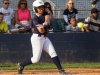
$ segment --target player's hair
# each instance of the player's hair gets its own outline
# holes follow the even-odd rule
[[[23,0],[19,0],[17,7],[17,8],[21,8],[21,2],[24,2],[25,1],[26,3],[25,9],[26,8],[27,10],[28,6],[27,0]]]
[[[68,7],[68,5],[69,1],[73,1],[74,4],[74,1],[72,0],[67,0],[66,5],[67,9]],[[74,7],[74,6],[73,5],[73,7]]]
[[[3,0],[2,3],[4,3],[4,1],[10,1],[8,0]]]

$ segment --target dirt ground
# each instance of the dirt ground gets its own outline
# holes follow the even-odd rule
[[[24,69],[23,74],[17,74],[17,70],[0,70],[0,75],[58,75],[58,70],[54,69],[50,70],[25,70]],[[68,69],[65,69],[65,72],[69,74],[67,75],[100,75],[100,69],[88,69],[84,68],[86,69],[81,68],[77,68],[71,69],[72,68]]]

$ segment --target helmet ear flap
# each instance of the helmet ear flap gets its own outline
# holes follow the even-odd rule
[[[37,7],[33,7],[33,11],[36,13],[38,13],[37,9],[35,8]]]
[[[35,12],[38,13],[38,12],[35,6],[34,8]]]

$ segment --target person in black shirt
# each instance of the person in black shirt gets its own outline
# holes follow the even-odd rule
[[[73,0],[68,0],[66,4],[67,9],[64,10],[63,15],[64,21],[65,29],[67,29],[67,25],[71,24],[70,23],[70,19],[73,17],[74,19],[75,17],[77,21],[78,19],[78,13],[77,9],[74,8],[74,4]]]
[[[45,11],[48,12],[48,13],[50,17],[50,28],[53,28],[53,31],[58,31],[55,19],[54,18],[52,8],[50,3],[48,2],[46,2],[44,3],[45,7]]]

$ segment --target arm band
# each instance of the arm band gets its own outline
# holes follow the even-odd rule
[[[41,24],[39,24],[35,26],[40,26],[38,27],[43,28],[45,27]]]

